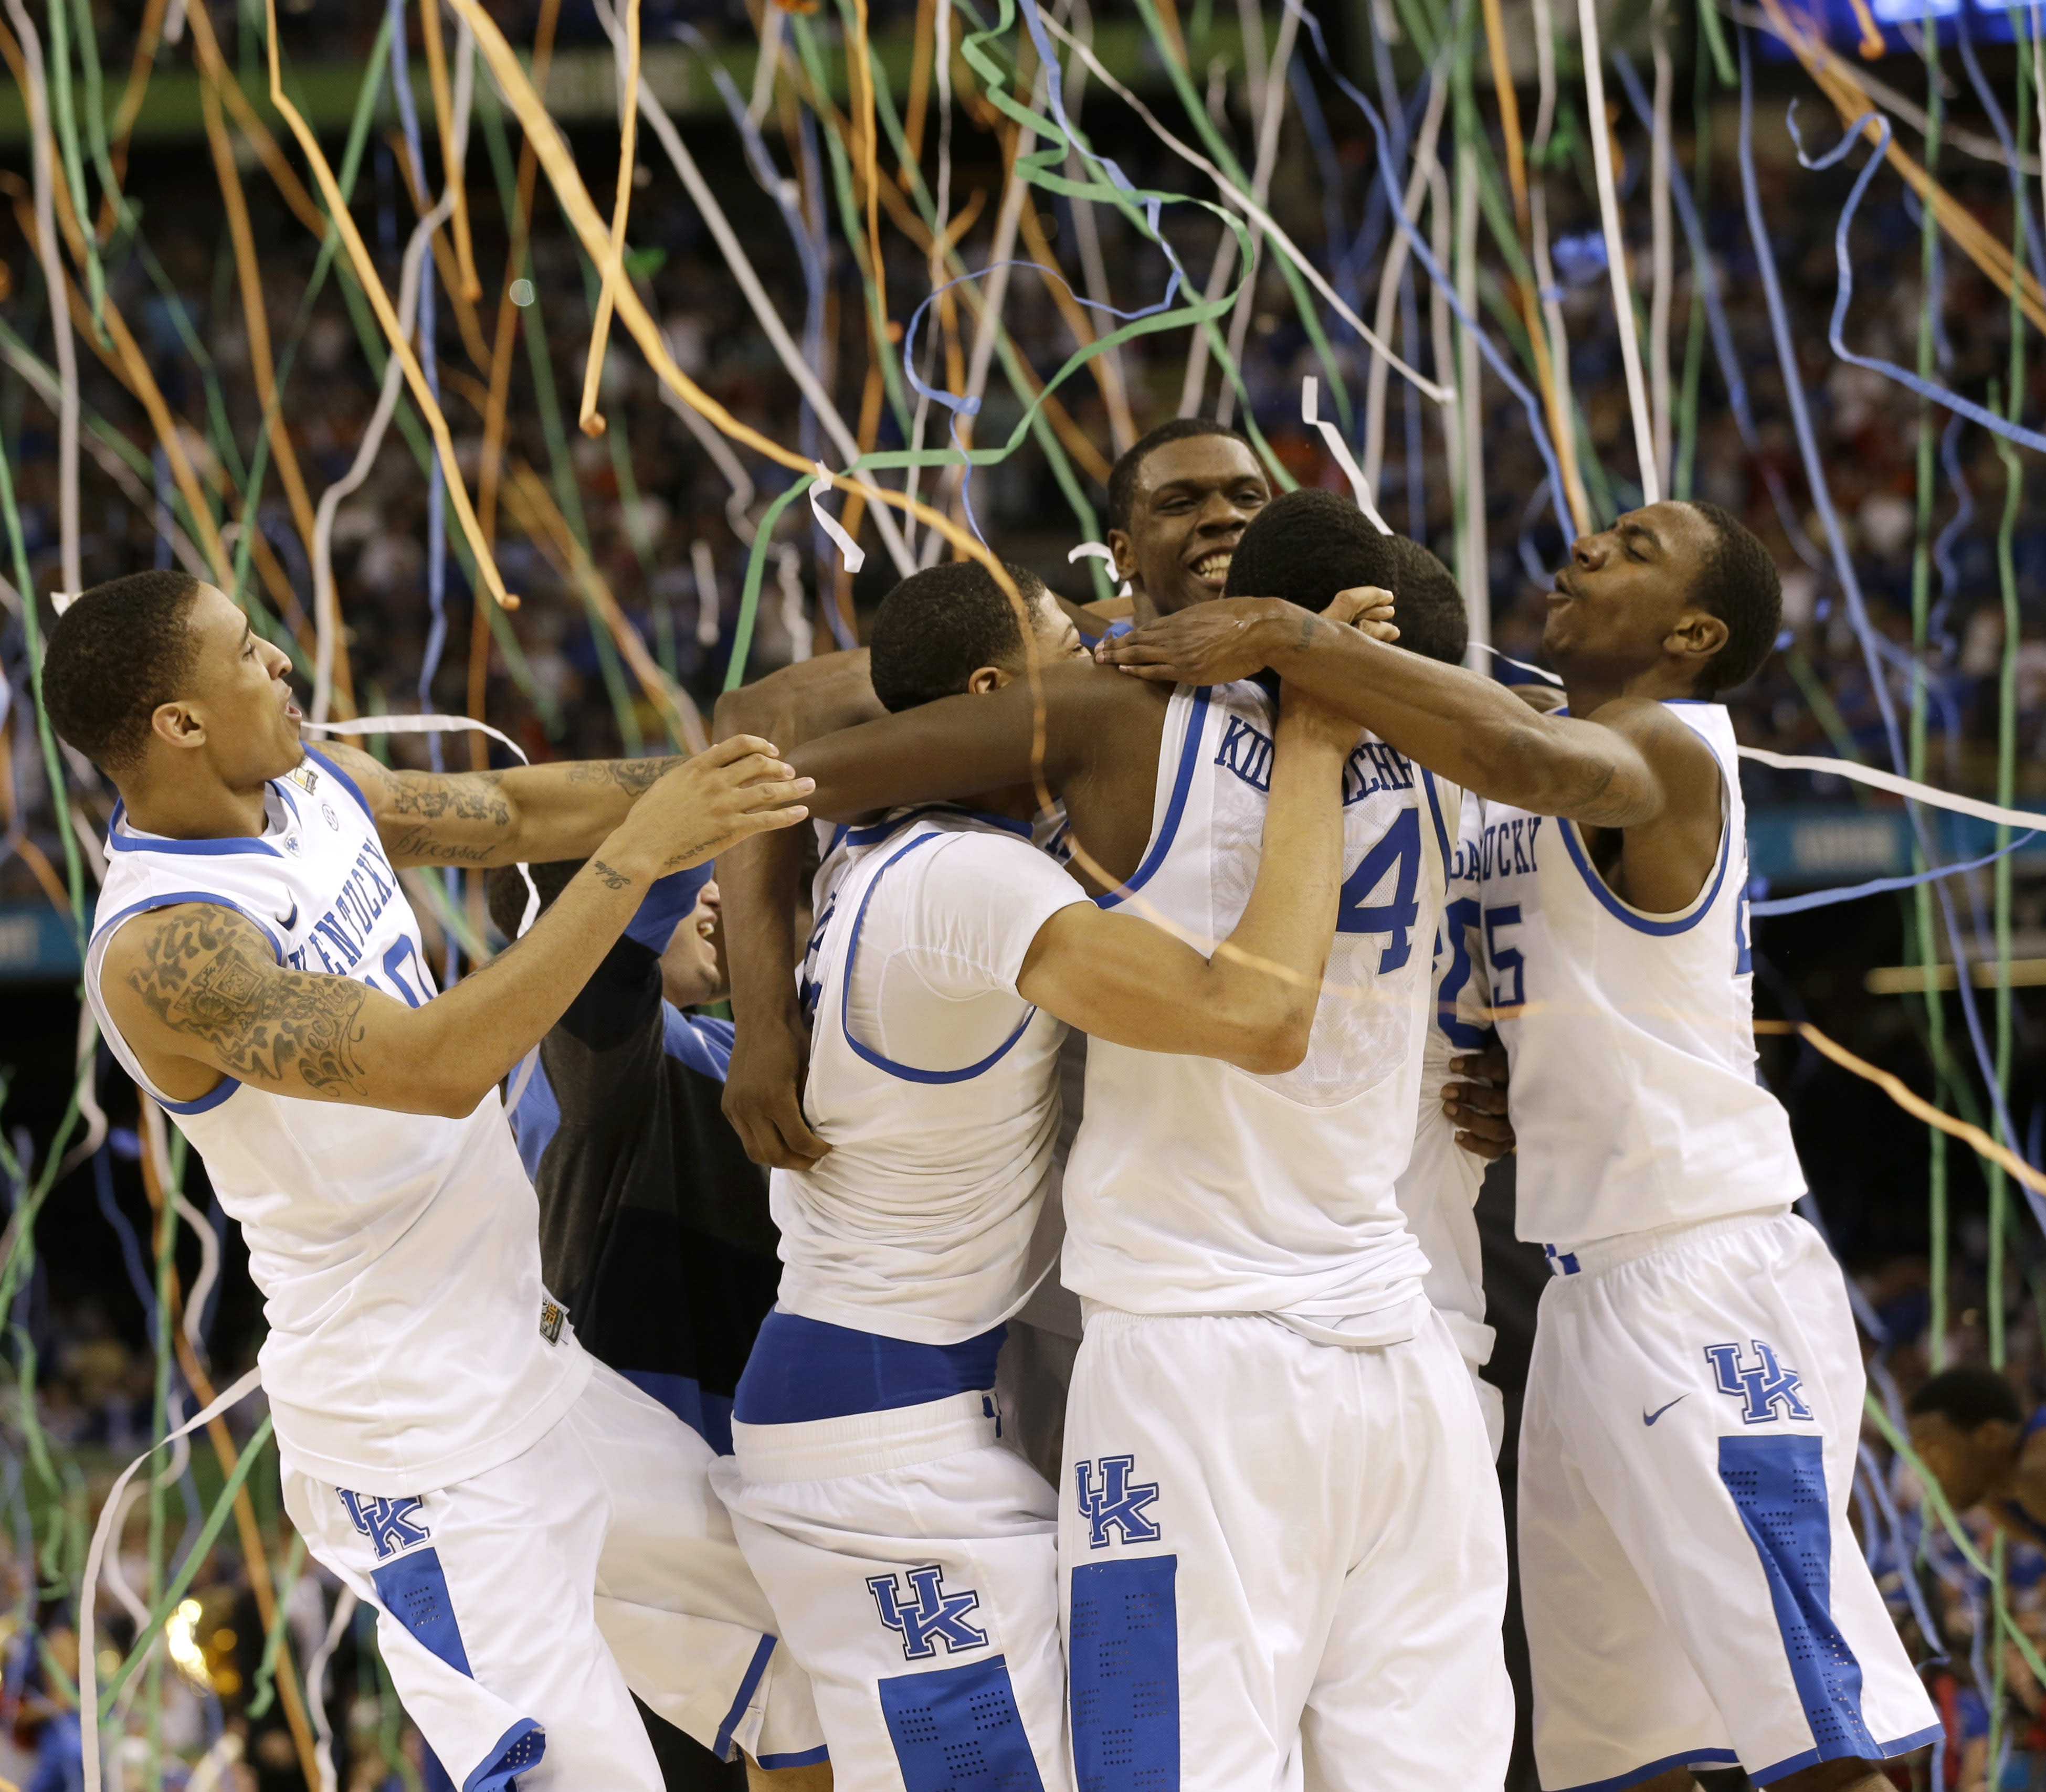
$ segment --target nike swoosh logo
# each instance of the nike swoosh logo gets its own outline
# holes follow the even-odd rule
[[[1645,1426],[1653,1426],[1662,1416],[1684,1398],[1688,1397],[1688,1394],[1681,1394],[1657,1409],[1652,1413],[1643,1411],[1643,1421]]]
[[[289,912],[286,916],[280,918],[280,925],[287,931],[291,930],[295,924],[298,915],[298,906],[295,900]]]

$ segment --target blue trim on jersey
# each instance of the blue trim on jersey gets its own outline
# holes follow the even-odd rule
[[[206,1095],[192,1102],[179,1102],[152,1094],[152,1098],[169,1113],[182,1117],[187,1117],[207,1112],[224,1103],[242,1085],[239,1079],[223,1075],[221,1082]]]
[[[1177,1792],[1180,1783],[1180,1688],[1175,1585],[1177,1555],[1168,1554],[1078,1564],[1072,1569],[1069,1593],[1069,1702],[1076,1778],[1082,1786],[1129,1786],[1130,1763],[1142,1763],[1146,1792]]]
[[[1733,1749],[1701,1748],[1667,1755],[1608,1779],[1567,1788],[1557,1789],[1557,1792],[1620,1792],[1674,1767],[1739,1767],[1739,1755]]]
[[[885,1073],[908,1081],[936,1085],[957,1084],[972,1079],[994,1066],[1019,1042],[1039,1012],[1034,1005],[1028,1007],[1017,1027],[1003,1042],[979,1062],[960,1069],[941,1071],[921,1069],[897,1062],[862,1044],[851,1031],[849,1017],[849,990],[866,913],[881,880],[898,861],[921,846],[947,836],[938,833],[921,834],[898,850],[882,865],[871,881],[855,915],[841,971],[841,1031],[847,1043],[858,1058]],[[1027,839],[1029,830],[1015,823]]]
[[[1814,1748],[1750,1774],[1753,1783],[1761,1786],[1837,1755]],[[1882,1760],[1892,1759],[1940,1740],[1944,1733],[1943,1725],[1936,1725],[1891,1742],[1873,1744],[1873,1752],[1864,1758]]]
[[[756,1756],[757,1764],[764,1770],[771,1770],[824,1763],[830,1759],[828,1745],[821,1745],[810,1750]]]
[[[731,1759],[732,1733],[744,1715],[778,1641],[774,1635],[763,1633],[737,1690],[733,1703],[720,1727],[712,1752],[720,1762]]]
[[[1696,927],[1710,909],[1722,884],[1730,859],[1732,819],[1730,810],[1723,823],[1721,854],[1713,880],[1691,914],[1678,919],[1660,919],[1639,915],[1617,897],[1589,862],[1578,838],[1577,824],[1566,818],[1558,818],[1560,832],[1569,854],[1590,890],[1611,914],[1635,931],[1663,938],[1681,934]]]
[[[507,1731],[476,1770],[462,1783],[462,1792],[513,1792],[518,1776],[539,1766],[546,1755],[545,1730],[531,1718],[521,1718]]]
[[[913,1407],[965,1393],[986,1392],[995,1386],[995,1362],[1007,1331],[1005,1324],[957,1344],[938,1345],[898,1339],[793,1314],[776,1308],[762,1323],[736,1391],[734,1416],[741,1423],[757,1424],[801,1423]]]
[[[1005,1655],[932,1671],[880,1678],[875,1687],[902,1778],[905,1792],[1044,1792],[1029,1737],[1020,1717]]]
[[[370,1576],[384,1611],[430,1653],[465,1676],[473,1678],[437,1549],[431,1546],[402,1555],[370,1570]]]
[[[315,761],[351,794],[374,829],[376,823],[376,817],[360,787],[350,775],[314,747],[305,746],[303,749],[307,757]]]
[[[855,846],[867,846],[882,842],[908,825],[933,813],[968,818],[1029,841],[1034,838],[1030,826],[1012,818],[953,804],[922,804],[886,821],[857,827],[840,827],[825,856],[843,840]]]
[[[1094,899],[1098,906],[1105,909],[1116,906],[1149,881],[1162,865],[1173,842],[1182,818],[1204,734],[1206,713],[1212,696],[1212,687],[1196,687],[1171,799],[1157,838],[1129,881],[1118,890],[1109,892]]]
[[[264,836],[188,840],[155,837],[145,840],[123,836],[120,830],[125,817],[125,803],[118,799],[106,835],[109,849],[115,852],[149,851],[188,855],[217,856],[246,854],[257,854],[280,857],[284,855]]]
[[[264,935],[280,965],[286,962],[281,940],[272,923],[235,900],[210,891],[188,890],[168,892],[129,905],[104,921],[95,923],[91,938],[95,940],[108,935],[133,915],[145,911],[191,903],[227,908],[243,915]]]
[[[1719,1439],[1718,1470],[1765,1571],[1790,1676],[1817,1747],[1765,1772],[1775,1778],[1820,1759],[1878,1758],[1878,1747],[1863,1717],[1863,1671],[1831,1610],[1831,1515],[1827,1494],[1822,1438],[1809,1435],[1724,1436]]]
[[[1440,848],[1446,882],[1453,858],[1435,783],[1431,773],[1423,766],[1420,770]]]

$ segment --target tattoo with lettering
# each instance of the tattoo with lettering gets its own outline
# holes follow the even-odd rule
[[[129,986],[162,1023],[209,1046],[219,1062],[239,1077],[273,1084],[287,1081],[293,1073],[309,1089],[364,1094],[361,1012],[370,993],[366,986],[343,976],[280,970],[261,932],[243,916],[216,906],[192,904],[142,922],[144,961],[125,979]]]
[[[606,888],[615,891],[624,888],[633,881],[631,877],[616,870],[601,860],[593,858],[589,861],[591,869]]]
[[[466,845],[442,838],[430,825],[415,824],[387,843],[387,850],[394,861],[400,864],[421,860],[455,865],[487,865],[497,857],[500,849],[498,842]]]
[[[684,762],[682,755],[655,758],[570,762],[566,769],[569,782],[574,784],[609,783],[636,798],[668,772]]]

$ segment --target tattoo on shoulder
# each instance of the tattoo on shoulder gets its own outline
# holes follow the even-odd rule
[[[669,771],[683,762],[681,756],[670,756],[656,758],[575,761],[567,767],[567,780],[573,784],[608,784],[636,797]]]
[[[143,960],[126,975],[127,985],[163,1024],[210,1047],[220,1062],[238,1077],[286,1083],[294,1073],[309,1089],[364,1094],[361,1012],[370,993],[365,986],[340,975],[280,971],[260,931],[234,911],[210,905],[194,904],[164,912],[146,926],[140,942]]]

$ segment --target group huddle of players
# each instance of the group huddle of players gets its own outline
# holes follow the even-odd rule
[[[1710,504],[1659,503],[1576,542],[1550,596],[1543,646],[1567,700],[1551,711],[1466,669],[1464,600],[1439,561],[1328,492],[1272,493],[1247,442],[1198,421],[1154,431],[1117,463],[1108,511],[1128,622],[964,561],[905,578],[874,615],[868,650],[793,666],[724,700],[716,746],[696,757],[420,774],[301,740],[284,659],[218,591],[176,573],[138,574],[84,592],[52,630],[43,680],[52,723],[118,789],[85,988],[111,1050],[187,1133],[245,1238],[271,1329],[261,1351],[292,1520],[316,1557],[377,1611],[383,1656],[411,1717],[464,1792],[662,1785],[633,1700],[766,1779],[882,1792],[1354,1792],[1500,1786],[1515,1716],[1500,1646],[1507,1567],[1473,1204],[1484,1156],[1517,1148],[1517,1227],[1550,1260],[1519,1439],[1519,1547],[1541,1782],[1548,1792],[1617,1792],[1730,1765],[1797,1792],[1872,1787],[1939,1727],[1847,1526],[1863,1376],[1839,1267],[1792,1205],[1805,1190],[1785,1113],[1754,1074],[1743,813],[1724,691],[1758,669],[1779,626],[1778,577],[1758,541]],[[728,1455],[586,1350],[541,1279],[537,1205],[496,1090],[583,992],[616,941],[716,860],[735,1016],[725,1112],[770,1181],[781,1281],[736,1388]],[[438,995],[395,867],[557,865],[508,952]]]

